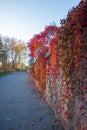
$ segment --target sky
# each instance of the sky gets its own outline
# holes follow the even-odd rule
[[[42,31],[44,31],[45,26],[48,25],[53,24],[51,23],[55,22],[57,26],[60,26],[60,19],[66,18],[68,12],[74,5],[74,7],[78,5],[80,1],[81,0],[0,0],[0,35],[4,36],[13,37],[19,39],[20,39],[26,42],[31,39],[34,35],[39,33]]]

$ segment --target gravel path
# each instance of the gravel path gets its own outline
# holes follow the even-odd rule
[[[58,127],[57,129],[55,126],[55,118],[45,101],[43,99],[39,98],[40,96],[38,92],[33,89],[34,88],[34,84],[30,81],[28,76],[26,72],[19,72],[17,73],[16,73],[8,75],[1,77],[0,78],[0,130],[62,130],[62,128]]]

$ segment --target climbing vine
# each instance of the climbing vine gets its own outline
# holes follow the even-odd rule
[[[34,69],[33,74],[34,72],[33,76],[42,95],[44,95],[44,90],[45,92],[47,78],[50,77],[50,83],[55,89],[56,79],[59,80],[61,79],[57,79],[59,75],[59,69],[61,70],[62,74],[62,83],[58,92],[61,91],[61,98],[59,98],[58,102],[60,105],[59,109],[60,109],[62,119],[63,119],[65,125],[67,121],[71,121],[73,120],[72,115],[73,117],[73,107],[70,107],[70,106],[72,102],[73,106],[78,102],[82,101],[81,102],[77,108],[81,116],[85,113],[85,109],[83,112],[84,105],[83,107],[84,93],[84,89],[87,90],[87,86],[85,85],[84,87],[83,78],[79,78],[84,75],[82,75],[82,71],[86,68],[84,64],[87,60],[87,10],[87,2],[86,0],[82,0],[77,7],[73,8],[68,13],[66,19],[61,20],[61,26],[59,27],[53,25],[47,26],[46,26],[44,31],[39,34],[34,36],[28,43],[28,45],[30,52],[30,56],[32,56],[33,57],[35,62],[33,67]],[[78,115],[77,111],[75,113]],[[77,99],[76,100],[76,101],[73,100]],[[83,118],[82,117],[78,117],[81,118]],[[52,95],[52,90],[51,93]]]

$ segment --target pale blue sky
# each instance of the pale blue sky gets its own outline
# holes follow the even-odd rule
[[[0,0],[0,32],[3,36],[6,35],[10,37],[13,37],[27,41],[32,38],[34,34],[37,34],[44,30],[44,28],[47,24],[48,25],[54,21],[59,27],[60,23],[60,19],[65,18],[69,10],[70,9],[74,6],[79,5],[77,4],[81,1],[79,0]]]

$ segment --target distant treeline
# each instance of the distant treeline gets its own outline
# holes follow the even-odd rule
[[[5,71],[3,72],[13,71],[20,68],[23,68],[24,64],[24,61],[26,57],[25,55],[26,53],[26,45],[24,41],[15,39],[16,38],[10,38],[5,36],[5,37],[0,36],[0,72],[1,72]]]

